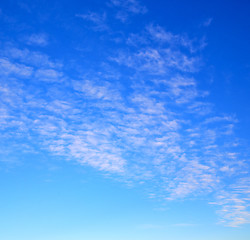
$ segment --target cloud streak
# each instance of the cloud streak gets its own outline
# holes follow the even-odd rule
[[[107,24],[106,23],[106,13],[100,14],[94,12],[90,12],[86,14],[77,14],[76,17],[83,19],[83,20],[91,22],[93,24],[92,28],[96,31],[107,31],[109,28]]]
[[[38,33],[40,34],[33,34],[27,37],[26,38],[26,43],[29,45],[35,45],[43,47],[47,45],[48,45],[48,37],[47,35],[43,33]]]
[[[122,22],[127,22],[130,15],[144,14],[147,13],[147,8],[138,1],[136,0],[110,0],[108,3],[108,5],[116,9],[117,9],[116,16],[116,18],[120,20]]]

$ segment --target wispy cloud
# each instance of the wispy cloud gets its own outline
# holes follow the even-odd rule
[[[178,47],[178,48],[182,47],[187,49],[191,52],[196,52],[197,50],[201,50],[205,45],[204,39],[191,39],[187,36],[182,34],[174,34],[170,32],[165,30],[165,29],[158,25],[149,24],[146,28],[147,31],[150,37],[151,38],[161,44],[168,44],[173,47]]]
[[[44,46],[48,45],[48,35],[44,33],[41,33],[37,34],[33,34],[29,36],[26,37],[25,40],[26,38],[26,42],[29,46],[30,45]]]
[[[213,18],[209,18],[205,20],[202,24],[202,26],[206,27],[210,26],[213,20]]]
[[[1,51],[1,55],[9,59],[13,59],[13,61],[18,62],[27,66],[41,67],[50,68],[59,68],[63,67],[61,62],[52,60],[48,55],[41,52],[35,51],[30,51],[29,49],[25,48],[21,49],[15,47],[11,45],[6,45]]]
[[[108,4],[110,6],[117,8],[118,10],[116,14],[116,18],[123,22],[126,22],[130,14],[144,14],[147,12],[147,8],[140,3],[139,1],[135,0],[110,0]]]
[[[228,190],[223,190],[217,195],[217,199],[216,201],[211,203],[212,204],[218,205],[222,208],[218,210],[218,214],[220,215],[221,219],[220,218],[220,223],[231,227],[237,227],[243,224],[250,223],[250,206],[249,202],[250,198],[250,182],[249,178],[246,177],[241,179],[235,184],[231,184],[233,185],[229,186]]]
[[[90,12],[86,14],[77,14],[76,17],[78,17],[84,20],[91,22],[93,25],[93,29],[97,31],[105,31],[109,29],[108,25],[106,23],[106,13],[101,14],[94,12]]]
[[[16,63],[11,62],[10,60],[5,58],[1,58],[0,61],[0,73],[3,75],[8,75],[6,76],[12,75],[16,76],[27,77],[31,76],[31,75],[33,71],[32,67],[26,66],[22,64]]]
[[[178,70],[186,72],[196,72],[199,64],[198,58],[193,57],[189,57],[181,52],[170,49],[169,48],[165,49],[156,49],[149,47],[144,49],[141,49],[137,52],[129,54],[128,52],[119,52],[117,57],[111,59],[118,63],[126,65],[126,66],[153,74],[162,75],[170,72],[170,71],[178,69]]]
[[[193,45],[191,40],[186,37],[179,35],[175,35],[171,33],[167,32],[159,26],[154,26],[151,24],[146,27],[145,31],[139,34],[133,34],[128,37],[127,42],[131,50],[126,49],[126,51],[120,50],[116,56],[110,58],[119,64],[122,64],[134,69],[157,75],[165,75],[177,70],[184,72],[197,72],[201,64],[201,59],[193,54]],[[188,49],[189,53],[187,53],[181,48]]]
[[[110,0],[110,3],[117,7],[120,7],[129,12],[137,14],[143,14],[147,12],[147,8],[145,6],[141,5],[139,1],[135,0]]]
[[[62,72],[59,72],[53,69],[40,69],[36,71],[35,75],[35,79],[42,81],[53,82],[60,82],[62,80],[63,74]]]

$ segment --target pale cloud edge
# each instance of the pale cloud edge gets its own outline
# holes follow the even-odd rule
[[[48,39],[48,35],[44,33],[39,33],[37,34],[33,34],[29,36],[25,37],[25,40],[28,45],[35,45],[40,46],[44,47],[42,46],[47,46],[49,42]]]

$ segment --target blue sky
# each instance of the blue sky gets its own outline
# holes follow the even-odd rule
[[[79,240],[156,240],[237,239],[244,240],[249,239],[250,207],[249,149],[250,99],[250,58],[249,40],[250,4],[246,1],[194,1],[111,0],[61,1],[16,1],[8,0],[0,3],[0,176],[0,238],[7,240],[62,240],[66,239]]]

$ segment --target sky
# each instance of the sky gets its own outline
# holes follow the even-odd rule
[[[250,1],[158,0],[62,0],[58,1],[32,0],[3,0],[0,4],[0,211],[0,239],[9,240],[182,240],[247,240],[250,236],[250,127],[250,30]]]

